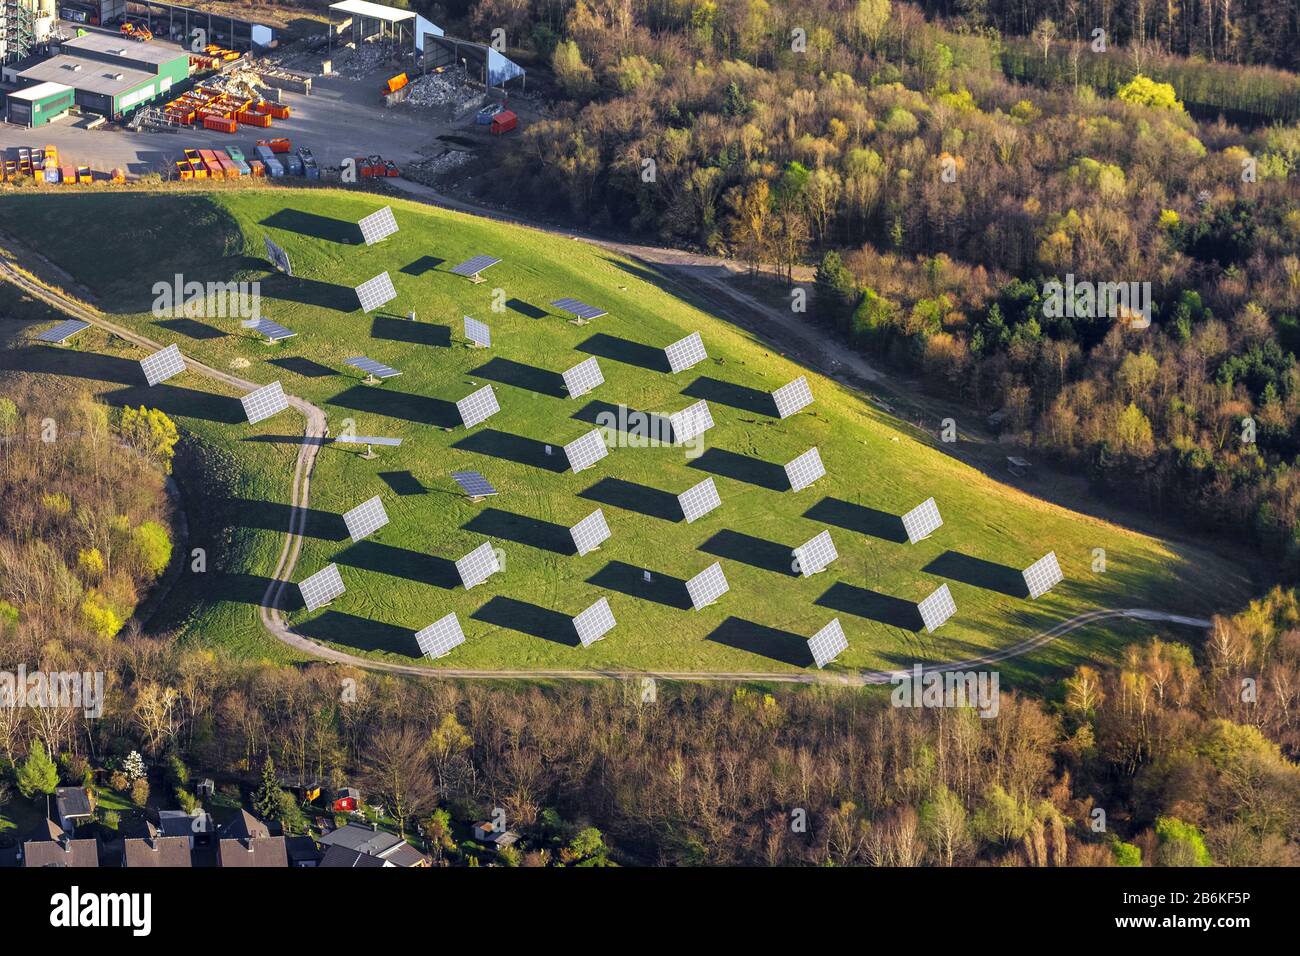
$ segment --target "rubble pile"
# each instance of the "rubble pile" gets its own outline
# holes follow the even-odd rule
[[[439,155],[407,164],[403,170],[404,176],[410,180],[430,185],[471,162],[474,157],[473,152],[460,150],[448,150]]]

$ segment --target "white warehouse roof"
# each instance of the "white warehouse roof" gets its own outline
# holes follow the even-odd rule
[[[341,0],[330,5],[330,9],[354,16],[393,23],[414,19],[416,15],[413,11],[401,9],[363,0]]]
[[[14,99],[35,101],[59,94],[72,91],[72,87],[51,81],[47,81],[9,93],[9,98]]]

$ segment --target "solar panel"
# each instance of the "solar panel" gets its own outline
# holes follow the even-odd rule
[[[497,495],[497,491],[485,478],[481,473],[474,471],[454,471],[451,476],[468,496],[472,498],[480,498]]]
[[[674,441],[678,443],[688,441],[715,426],[706,400],[701,400],[686,408],[669,416],[671,424]]]
[[[142,360],[140,364],[147,382],[150,387],[157,385],[184,371],[184,361],[178,346],[173,344]]]
[[[491,542],[486,541],[454,563],[466,590],[486,581],[491,575],[501,570],[496,552]]]
[[[601,543],[610,538],[611,534],[602,511],[598,509],[569,529],[578,555],[582,556],[598,549]]]
[[[361,284],[355,288],[362,311],[367,313],[376,309],[395,298],[396,294],[390,275],[385,271]]]
[[[677,496],[678,501],[687,522],[691,523],[720,506],[720,499],[712,478],[709,477]]]
[[[826,473],[817,448],[813,447],[784,466],[792,491],[799,491],[811,485]]]
[[[729,586],[719,562],[715,563],[686,582],[686,587],[694,609],[699,610],[717,601],[721,596],[729,590]]]
[[[369,376],[380,379],[387,379],[403,374],[394,368],[365,357],[354,357],[346,360],[344,364],[358,369],[364,372]]]
[[[943,584],[918,604],[918,609],[927,632],[932,633],[936,630],[954,614],[956,610],[955,603],[952,597],[947,584]]]
[[[354,436],[345,438],[341,436],[331,440],[337,443],[352,444],[360,444],[397,447],[402,444],[402,439],[398,438],[394,438],[373,436]]]
[[[296,336],[295,332],[271,320],[264,318],[259,318],[243,323],[244,327],[249,328],[273,342],[278,342]]]
[[[672,374],[688,369],[708,357],[699,334],[696,332],[668,346],[664,349]]]
[[[578,397],[591,391],[596,387],[604,383],[603,374],[594,355],[562,373],[565,387],[571,398]]]
[[[264,236],[264,242],[268,257],[275,267],[289,276],[293,275],[291,262],[285,250],[268,237]]]
[[[565,297],[551,302],[553,306],[569,313],[582,320],[587,321],[606,315],[607,311],[584,303],[577,299]]]
[[[363,540],[387,524],[389,520],[380,497],[376,496],[345,513],[343,519],[351,539],[354,543]]]
[[[473,281],[482,281],[480,273],[490,267],[500,263],[501,259],[486,255],[477,255],[455,266],[450,270],[453,274],[469,278]]]
[[[320,571],[303,580],[299,585],[300,593],[308,611],[313,611],[328,604],[333,600],[345,593],[345,588],[336,564],[331,564]]]
[[[37,336],[39,341],[57,344],[62,344],[85,329],[90,327],[90,323],[75,319],[71,319],[59,323]]]
[[[272,416],[289,407],[280,382],[276,381],[247,394],[240,399],[245,411],[249,424],[255,424]]]
[[[456,403],[458,411],[466,428],[470,428],[482,422],[500,410],[496,397],[491,385],[486,385]]]
[[[583,648],[589,646],[602,638],[615,626],[616,622],[609,606],[607,598],[601,597],[598,601],[573,618],[573,624]]]
[[[491,347],[491,335],[490,330],[486,323],[475,319],[469,316],[464,316],[464,333],[466,338],[477,346],[482,347]]]
[[[914,544],[924,539],[940,527],[943,523],[933,496],[902,516],[902,522],[908,538],[909,542]]]
[[[452,612],[416,633],[415,638],[420,651],[432,660],[445,656],[454,648],[465,642],[465,637],[456,615]]]
[[[839,557],[829,531],[823,531],[804,544],[794,549],[794,553],[800,574],[805,577],[824,571],[829,564]]]
[[[808,646],[816,665],[819,670],[848,648],[848,642],[837,617],[811,637],[808,641]]]
[[[391,208],[387,206],[361,219],[358,224],[361,231],[364,243],[368,246],[380,241],[397,232],[398,228]]]
[[[1026,568],[1023,573],[1024,579],[1031,598],[1036,598],[1046,593],[1064,578],[1054,551],[1048,553],[1043,557]]]
[[[577,473],[590,467],[608,455],[608,449],[605,443],[604,435],[600,429],[595,429],[564,446],[564,451],[573,472]]]
[[[813,402],[813,398],[805,376],[800,377],[772,392],[772,396],[777,408],[779,418],[784,419],[796,413]]]

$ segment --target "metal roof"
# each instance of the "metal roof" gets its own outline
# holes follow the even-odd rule
[[[158,77],[152,73],[90,59],[61,54],[21,71],[18,75],[22,78],[44,82],[51,81],[71,86],[83,92],[114,96],[130,91],[149,82],[156,82]]]
[[[28,100],[33,101],[72,91],[73,87],[50,81],[39,83],[33,86],[7,93],[10,99]]]
[[[183,56],[188,56],[188,52],[177,45],[158,40],[143,42],[119,35],[91,30],[81,36],[60,42],[60,50],[75,55],[79,52],[119,57],[136,62],[150,64],[155,67],[172,61]],[[156,73],[156,69],[149,71]]]
[[[367,0],[343,0],[330,5],[330,9],[355,16],[393,23],[414,19],[416,15],[413,11],[400,9],[371,2]]]

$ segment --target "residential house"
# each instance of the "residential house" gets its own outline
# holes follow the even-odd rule
[[[372,855],[390,865],[401,867],[426,867],[430,864],[426,857],[398,836],[358,821],[349,821],[346,825],[320,837],[318,841],[326,850],[326,859],[329,854],[329,849],[336,846],[359,853]],[[321,865],[326,865],[323,857]]]
[[[242,867],[271,868],[288,866],[288,854],[284,836],[271,836],[267,826],[242,808],[235,818],[221,828],[218,834],[218,865],[222,867]]]
[[[182,835],[176,836],[166,835],[163,830],[151,823],[146,822],[144,836],[124,839],[122,852],[123,866],[127,868],[192,868],[192,845],[188,836]]]
[[[98,841],[94,839],[75,839],[55,821],[45,820],[23,844],[21,855],[22,865],[27,868],[46,867],[71,867],[98,868]]]
[[[503,848],[512,846],[519,841],[519,835],[513,831],[498,827],[494,821],[484,821],[474,824],[473,831],[475,840],[486,845],[495,852]]]
[[[348,848],[341,845],[333,845],[326,850],[320,862],[320,867],[349,868],[373,868],[396,867],[394,863],[372,854]]]

